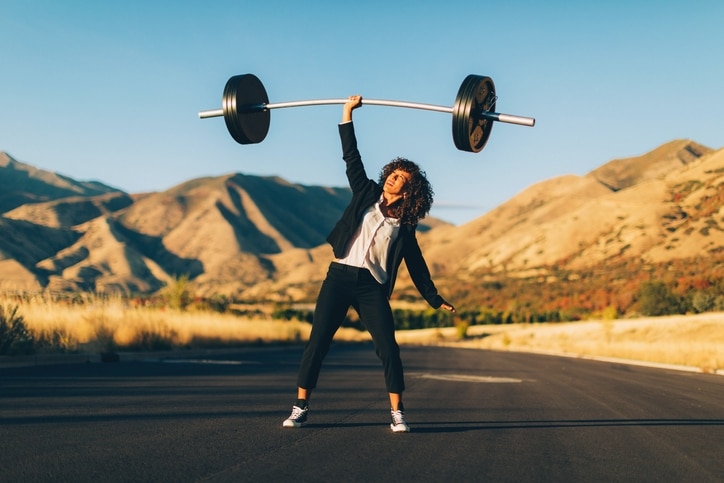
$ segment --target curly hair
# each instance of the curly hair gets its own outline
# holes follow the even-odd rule
[[[415,225],[429,213],[433,202],[434,192],[430,183],[426,177],[426,173],[415,163],[405,158],[397,157],[382,168],[379,178],[379,184],[382,186],[390,174],[399,169],[409,174],[410,178],[403,188],[403,198],[390,207],[390,212],[392,216],[400,219],[400,223],[404,224]]]

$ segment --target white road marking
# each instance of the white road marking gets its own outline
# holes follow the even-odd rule
[[[463,382],[488,383],[521,383],[522,379],[500,377],[467,375],[459,374],[421,374],[416,377],[423,378],[441,380]]]

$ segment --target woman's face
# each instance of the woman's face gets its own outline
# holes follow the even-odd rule
[[[399,195],[401,196],[406,183],[408,183],[412,175],[401,169],[395,169],[387,178],[384,184],[383,189],[387,194],[395,195]]]

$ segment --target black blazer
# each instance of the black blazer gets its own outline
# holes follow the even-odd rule
[[[340,258],[345,255],[347,246],[361,221],[365,210],[378,201],[382,193],[382,189],[375,181],[368,178],[358,149],[353,123],[349,122],[338,125],[343,151],[343,158],[346,163],[346,172],[352,193],[352,200],[326,239],[332,246],[335,257]],[[392,246],[387,269],[388,277],[387,284],[388,299],[392,294],[399,266],[404,259],[412,280],[421,295],[434,308],[438,308],[445,302],[436,289],[416,238],[416,226],[402,224],[397,238]]]

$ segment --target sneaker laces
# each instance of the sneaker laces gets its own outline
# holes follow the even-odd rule
[[[305,411],[306,410],[297,406],[293,406],[291,415],[288,419],[296,420],[297,419],[304,414]]]
[[[402,410],[391,410],[391,414],[393,423],[396,426],[401,424],[405,424],[404,413]]]

